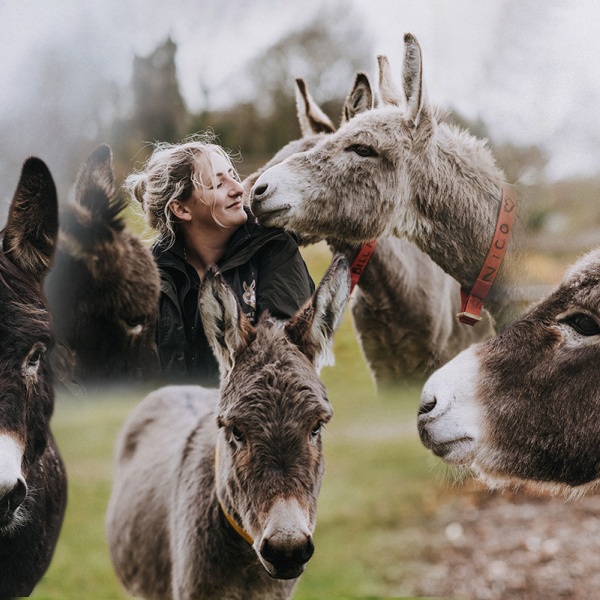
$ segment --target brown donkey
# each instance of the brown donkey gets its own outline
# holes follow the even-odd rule
[[[431,373],[473,343],[483,341],[495,335],[493,323],[488,311],[482,311],[483,321],[475,327],[465,327],[455,318],[460,309],[460,287],[457,281],[447,274],[414,244],[403,238],[390,237],[379,240],[352,296],[351,311],[353,322],[363,354],[373,377],[378,386],[397,382],[407,376],[418,376]],[[312,149],[334,132],[336,127],[315,102],[302,79],[296,79],[298,116],[303,137],[287,145],[267,164],[244,181],[244,187],[248,192],[263,172],[294,154]],[[361,113],[373,108],[373,94],[368,77],[363,73],[359,73],[345,102],[342,113],[342,125]],[[328,243],[334,252],[343,252],[351,263],[362,245],[348,239],[345,225],[340,221],[334,236],[328,237]],[[313,242],[319,240],[311,236],[308,241]]]
[[[49,308],[41,290],[43,280],[51,264],[58,232],[58,210],[55,186],[47,166],[39,158],[29,158],[24,164],[18,186],[11,206],[0,251],[0,599],[29,596],[49,566],[59,534],[66,505],[67,485],[64,466],[48,424],[54,408],[54,395],[48,356],[53,341]]]
[[[500,336],[465,351],[432,375],[424,387],[419,417],[419,431],[424,444],[449,463],[469,467],[493,485],[524,484],[528,486],[573,492],[584,490],[600,481],[600,368],[600,248],[571,266],[559,288],[532,308]]]
[[[347,240],[358,242],[392,236],[408,238],[465,288],[471,289],[481,270],[491,245],[501,204],[504,176],[486,145],[466,132],[444,122],[426,100],[423,88],[421,51],[416,39],[406,33],[402,91],[397,90],[391,78],[389,63],[385,57],[379,57],[379,84],[382,106],[359,114],[343,125],[336,133],[326,136],[310,150],[296,154],[262,174],[254,185],[251,195],[252,211],[264,225],[287,228],[300,232],[334,239],[343,228]],[[490,297],[489,308],[496,317],[501,309]]]
[[[321,436],[322,428],[332,417],[332,410],[317,371],[330,358],[333,333],[343,319],[350,283],[348,263],[338,254],[308,304],[284,327],[263,314],[256,329],[247,321],[234,295],[218,275],[209,272],[200,289],[199,305],[206,333],[219,362],[222,378],[220,391],[189,386],[163,388],[152,393],[133,411],[117,442],[114,486],[107,514],[107,533],[115,571],[131,595],[164,600],[287,599],[313,550],[312,536],[316,520],[316,503],[324,471]]]
[[[84,162],[77,177],[74,201],[65,206],[61,214],[59,242],[55,263],[46,283],[46,291],[54,316],[57,343],[52,355],[55,378],[73,392],[94,390],[98,385],[109,383],[135,383],[155,377],[159,370],[158,356],[154,339],[159,289],[159,276],[157,267],[150,251],[126,226],[122,214],[126,204],[114,196],[114,183],[111,148],[102,144]]]

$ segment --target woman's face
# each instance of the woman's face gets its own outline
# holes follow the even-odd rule
[[[210,169],[203,158],[200,165],[202,187],[197,188],[192,195],[188,208],[193,218],[207,225],[215,224],[224,228],[239,227],[247,220],[247,215],[243,208],[242,198],[243,192],[242,186],[236,178],[236,173],[228,161],[219,152],[211,152],[210,157]]]

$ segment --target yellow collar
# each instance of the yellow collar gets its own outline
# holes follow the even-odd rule
[[[225,517],[230,524],[237,533],[247,542],[251,545],[254,545],[254,540],[234,519],[225,509],[219,499],[219,505]],[[218,439],[215,452],[215,484],[218,492],[218,473],[220,457],[220,446]]]

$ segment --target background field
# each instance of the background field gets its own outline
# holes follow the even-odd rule
[[[325,445],[327,472],[319,502],[319,516],[315,537],[316,551],[293,598],[378,597],[411,595],[405,580],[414,556],[414,538],[419,536],[420,528],[446,488],[434,474],[430,457],[418,440],[415,417],[420,393],[420,384],[414,382],[377,396],[356,342],[349,315],[346,316],[335,342],[336,366],[324,369],[323,376],[335,414],[325,433]],[[65,523],[52,565],[32,597],[67,600],[85,597],[97,600],[127,598],[113,573],[104,534],[103,519],[111,488],[112,452],[117,432],[133,407],[145,394],[141,391],[127,394],[107,394],[83,399],[58,398],[53,428],[66,463],[69,477],[69,502]],[[331,259],[328,251],[321,246],[307,250],[306,257],[316,282]]]

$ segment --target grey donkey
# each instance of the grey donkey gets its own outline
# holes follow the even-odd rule
[[[108,539],[113,563],[120,580],[131,595],[160,600],[287,599],[314,550],[312,538],[316,522],[316,504],[324,472],[321,435],[323,427],[332,417],[332,409],[317,370],[332,358],[332,337],[343,318],[350,287],[349,267],[345,258],[337,254],[312,298],[285,326],[263,315],[255,329],[247,320],[232,292],[215,272],[208,272],[199,292],[199,305],[206,334],[218,359],[222,378],[220,391],[191,386],[162,388],[152,393],[132,412],[119,437],[116,448],[114,485],[106,519]]]
[[[293,155],[264,172],[255,183],[250,195],[252,211],[263,225],[287,228],[298,232],[334,238],[343,226],[346,239],[357,242],[392,236],[408,238],[466,289],[471,289],[481,270],[491,245],[502,200],[503,174],[485,143],[440,118],[440,113],[429,105],[423,89],[421,48],[414,36],[406,33],[402,85],[400,91],[394,84],[387,59],[379,56],[379,89],[382,105],[357,115],[310,149]],[[512,318],[512,314],[505,315],[500,299],[490,296],[487,306],[501,327]],[[501,268],[492,292],[497,293],[507,279],[506,265]]]
[[[413,243],[404,238],[388,237],[379,240],[352,296],[351,311],[353,322],[365,360],[378,387],[397,383],[407,376],[419,376],[430,374],[471,344],[489,339],[495,332],[492,318],[486,310],[482,312],[483,320],[474,327],[468,327],[458,322],[456,315],[460,310],[460,285]],[[335,132],[335,126],[314,100],[302,79],[296,79],[298,116],[303,137],[286,145],[263,167],[244,180],[244,188],[248,192],[262,173],[295,153],[310,150]],[[342,126],[357,115],[373,108],[373,92],[367,75],[359,72],[343,107],[341,122]],[[334,234],[327,236],[328,245],[335,252],[343,252],[351,262],[362,244],[352,241],[343,221],[339,220]],[[318,241],[319,236],[309,236],[307,242]]]

